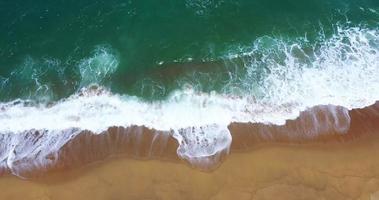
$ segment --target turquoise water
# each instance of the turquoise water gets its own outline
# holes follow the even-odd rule
[[[375,30],[378,26],[378,15],[379,1],[373,0],[233,0],[166,0],[124,1],[118,0],[102,1],[70,0],[44,1],[40,0],[28,1],[9,1],[1,0],[0,8],[0,100],[7,101],[18,98],[53,101],[71,95],[81,88],[93,83],[105,86],[116,93],[132,95],[151,100],[164,98],[176,89],[189,85],[203,92],[231,93],[247,89],[235,79],[246,73],[246,53],[251,52],[257,40],[262,40],[261,45],[262,51],[279,46],[276,40],[284,41],[289,44],[297,42],[302,44],[302,49],[309,55],[321,40],[332,37],[338,27],[362,27]],[[256,65],[256,75],[250,78],[249,87],[260,82],[269,67]],[[279,64],[284,59],[279,55],[276,60]],[[231,83],[233,87],[224,87]]]

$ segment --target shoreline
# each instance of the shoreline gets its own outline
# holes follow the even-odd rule
[[[271,199],[275,198],[288,199],[379,199],[379,160],[375,157],[379,152],[379,134],[370,134],[345,143],[321,144],[264,144],[248,151],[231,153],[220,167],[210,172],[204,172],[194,169],[179,162],[171,162],[155,160],[138,160],[122,157],[109,159],[71,170],[55,172],[39,179],[25,180],[10,176],[0,177],[0,188],[4,189],[0,195],[0,199],[70,199],[74,198],[85,199],[214,199]]]
[[[245,128],[232,131],[233,141],[230,148],[230,153],[224,155],[216,166],[210,170],[200,170],[177,156],[176,152],[178,145],[176,139],[166,134],[152,133],[148,128],[136,129],[140,131],[129,130],[131,135],[116,135],[117,131],[111,131],[107,134],[93,135],[89,133],[79,135],[79,139],[69,141],[60,151],[61,162],[36,174],[41,176],[31,176],[26,180],[9,174],[0,177],[0,188],[5,189],[0,195],[0,199],[108,199],[206,199],[219,200],[235,198],[260,200],[281,199],[287,200],[306,199],[347,199],[374,200],[379,199],[379,144],[378,118],[379,102],[366,108],[349,111],[351,121],[348,132],[342,134],[328,131],[318,137],[304,137],[300,140],[292,140],[285,133],[299,128],[298,123],[307,125],[307,112],[314,114],[325,120],[312,109],[305,112],[296,120],[288,120],[285,126],[266,125],[263,129],[257,124],[245,124]],[[246,130],[262,130],[283,131],[277,133],[279,137],[263,138],[259,131],[246,138]],[[245,137],[236,138],[245,132]]]
[[[211,171],[218,168],[231,153],[251,149],[264,144],[302,144],[306,145],[322,143],[333,144],[344,143],[358,139],[366,135],[376,134],[379,129],[379,101],[372,105],[361,109],[354,109],[347,112],[346,108],[335,106],[317,106],[300,113],[299,117],[294,120],[287,120],[285,125],[275,125],[256,123],[232,123],[228,126],[231,136],[225,141],[210,141],[206,138],[199,141],[187,140],[184,134],[182,140],[178,140],[172,131],[162,131],[147,128],[143,126],[117,127],[111,127],[99,134],[87,131],[72,129],[55,132],[33,130],[18,134],[4,134],[0,135],[4,145],[0,147],[0,175],[10,173],[23,178],[36,178],[52,171],[70,170],[109,158],[123,156],[131,158],[144,159],[169,160],[180,162],[184,160],[190,165],[202,171]],[[197,157],[197,153],[191,154],[192,150],[201,151],[208,151],[210,147],[215,153]],[[191,128],[181,130],[188,135],[196,135]],[[184,146],[189,153],[184,156],[179,152]],[[204,130],[200,126],[200,131]]]

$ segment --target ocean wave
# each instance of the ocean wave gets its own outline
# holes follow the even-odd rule
[[[113,74],[117,69],[119,64],[119,60],[116,55],[112,48],[102,45],[104,46],[97,46],[93,52],[91,57],[85,58],[79,62],[78,67],[81,77],[80,86],[83,87],[95,83],[102,84],[104,80]]]
[[[326,38],[322,33],[319,37],[318,42],[314,43],[309,42],[306,38],[298,38],[296,42],[270,37],[263,37],[257,40],[253,45],[252,50],[238,55],[231,55],[227,58],[232,58],[239,57],[243,59],[245,70],[242,75],[232,78],[230,82],[234,85],[240,85],[243,92],[256,97],[257,101],[277,105],[281,105],[296,104],[303,109],[307,107],[322,104],[329,104],[340,105],[349,108],[363,107],[372,104],[377,100],[379,75],[378,65],[379,57],[379,31],[360,27],[348,28],[337,27],[336,32],[331,38]],[[228,84],[224,89],[228,92]]]
[[[194,127],[178,130],[162,131],[142,126],[131,126],[127,127],[113,126],[101,132],[95,132],[73,128],[56,131],[44,129],[40,130],[30,130],[18,133],[9,132],[0,134],[0,174],[10,173],[23,178],[32,178],[46,175],[46,173],[75,168],[93,162],[116,156],[128,156],[139,159],[158,159],[173,162],[179,162],[181,157],[194,167],[204,171],[212,170],[218,167],[226,157],[230,151],[237,151],[250,149],[264,143],[288,143],[341,142],[347,141],[367,135],[376,134],[379,129],[379,102],[368,107],[349,111],[345,108],[337,106],[316,106],[301,113],[299,117],[293,120],[287,120],[284,125],[270,125],[259,123],[231,123],[225,128],[214,125],[199,127]],[[213,141],[211,137],[218,136]]]
[[[379,98],[379,30],[356,28],[338,28],[336,34],[315,44],[310,44],[304,39],[297,43],[289,43],[274,38],[264,37],[255,42],[252,51],[236,56],[230,56],[228,60],[238,59],[244,62],[242,73],[230,70],[230,80],[225,86],[223,92],[204,92],[191,85],[186,84],[172,92],[166,99],[149,102],[135,96],[116,94],[101,86],[89,84],[94,82],[99,83],[117,70],[118,58],[107,50],[101,49],[95,51],[94,56],[84,59],[79,66],[83,88],[71,96],[52,103],[18,100],[0,103],[0,131],[2,138],[1,158],[6,169],[20,175],[30,167],[28,163],[31,158],[38,160],[35,168],[45,168],[49,166],[56,166],[56,154],[77,135],[88,131],[94,137],[107,133],[110,127],[139,127],[130,132],[139,133],[143,130],[156,130],[152,140],[157,137],[173,137],[178,141],[177,152],[178,156],[188,161],[194,166],[202,169],[217,166],[228,152],[234,138],[244,138],[243,133],[262,140],[295,141],[303,139],[310,140],[349,133],[353,124],[352,111],[374,104]],[[232,91],[235,86],[239,89],[239,94]],[[44,152],[47,146],[53,146],[51,150]],[[108,152],[103,155],[113,154]]]
[[[24,57],[21,63],[16,66],[8,75],[0,76],[0,100],[10,100],[13,98],[29,99],[41,102],[50,102],[70,95],[79,89],[95,83],[97,84],[108,85],[110,77],[117,70],[119,63],[117,52],[108,45],[97,45],[89,55],[79,60],[70,60],[73,58],[67,58],[66,60],[62,60],[52,57],[47,57],[37,58],[29,55]]]

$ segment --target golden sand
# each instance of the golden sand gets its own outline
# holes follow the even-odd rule
[[[293,200],[298,199],[379,199],[379,137],[372,135],[348,143],[292,145],[268,144],[251,150],[247,152],[233,152],[219,168],[211,172],[203,172],[191,168],[184,163],[152,160],[145,161],[126,158],[119,158],[105,161],[78,169],[47,175],[43,179],[23,180],[19,178],[9,176],[0,178],[0,199],[34,199],[38,200],[57,199],[80,199],[84,200],[111,199],[200,199],[230,199],[237,200],[252,199],[256,200],[285,199]]]

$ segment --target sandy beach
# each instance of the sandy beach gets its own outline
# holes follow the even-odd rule
[[[258,199],[342,199],[379,199],[379,161],[377,157],[379,150],[379,137],[372,134],[350,142],[341,143],[294,145],[266,144],[248,151],[240,152],[233,152],[219,168],[211,172],[203,172],[191,168],[183,162],[150,160],[146,161],[127,158],[115,158],[93,164],[79,169],[53,173],[39,179],[25,180],[10,176],[0,177],[0,188],[2,188],[0,199],[133,199]]]

